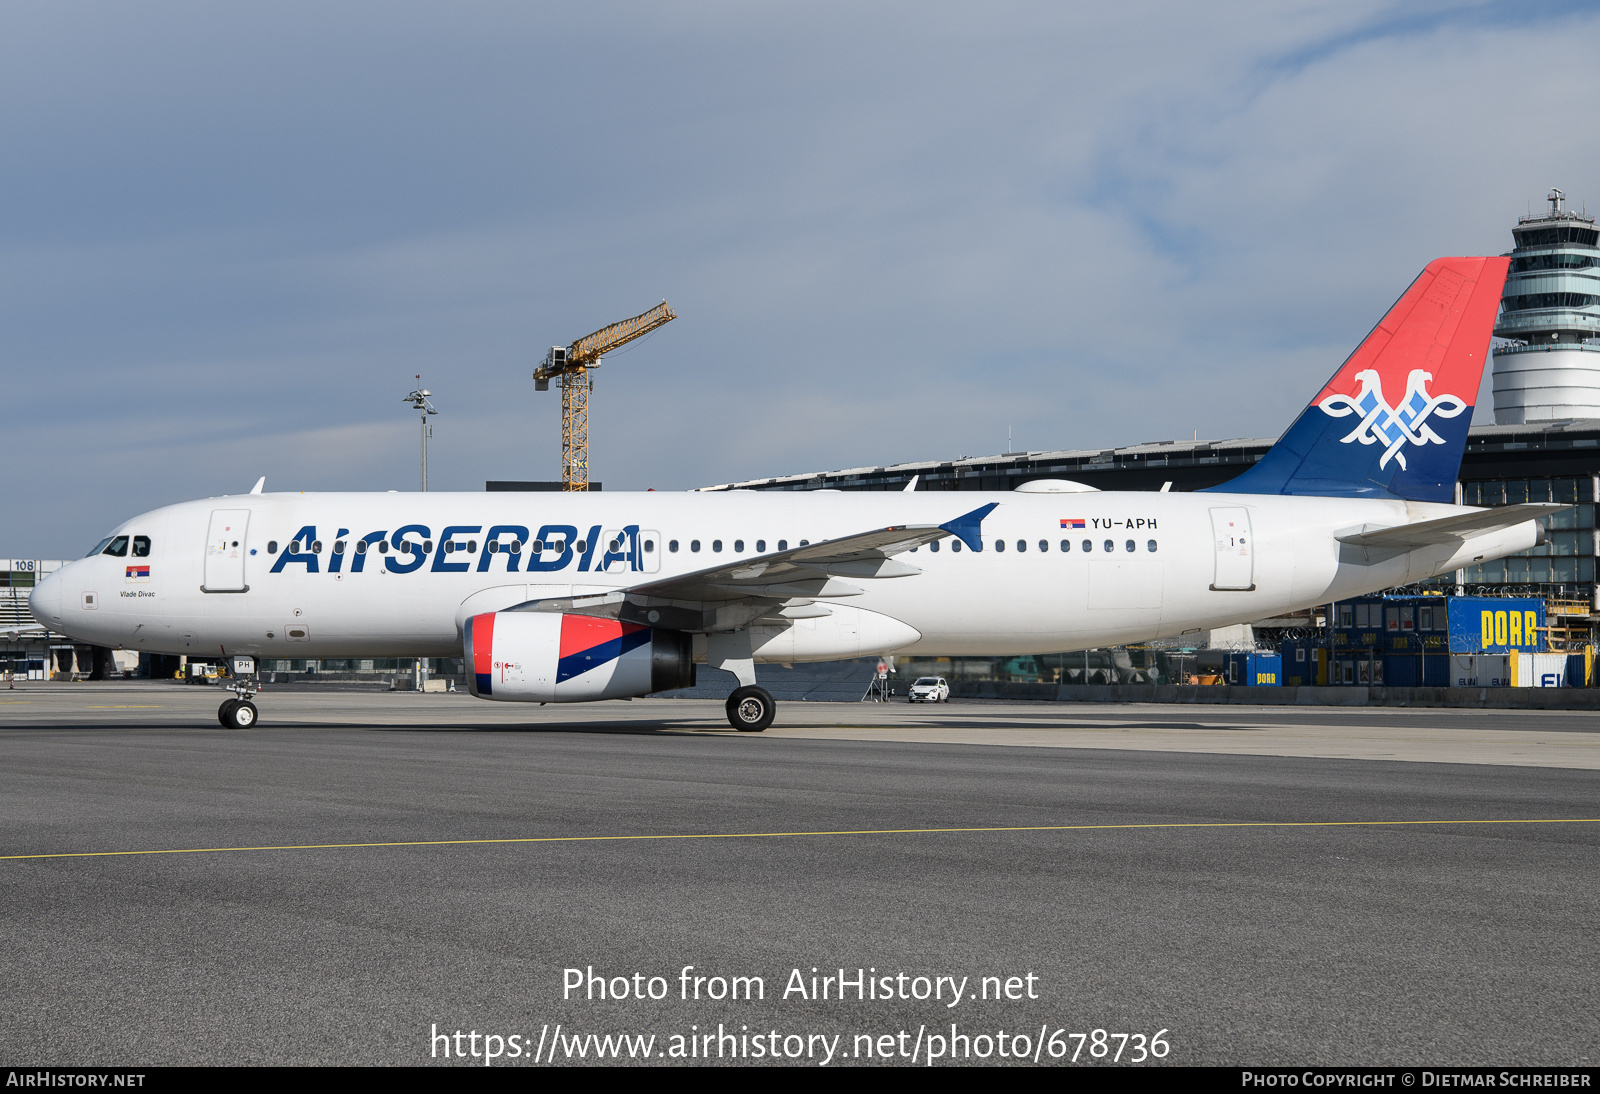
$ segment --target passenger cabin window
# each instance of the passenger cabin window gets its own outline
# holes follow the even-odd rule
[[[129,536],[116,536],[104,549],[102,553],[116,557],[124,557],[127,553],[129,542]]]
[[[136,535],[132,541],[132,553],[133,557],[149,557],[151,549],[151,541],[148,536]]]
[[[267,550],[269,554],[276,554],[278,550],[278,545],[277,541],[269,541],[267,545]]]
[[[1002,539],[997,539],[994,543],[994,549],[998,552],[1003,552],[1005,549],[1005,541]]]
[[[744,541],[742,539],[734,541],[734,551],[737,553],[743,553],[745,549]]]
[[[674,539],[669,541],[668,547],[669,552],[674,553],[678,552],[679,548],[679,541]]]
[[[1081,544],[1081,547],[1084,552],[1092,552],[1093,546],[1092,541],[1088,539],[1084,539]]]
[[[1019,539],[1016,543],[1016,550],[1019,552],[1025,552],[1027,548],[1026,541]]]
[[[701,543],[698,539],[690,540],[690,552],[699,552],[701,548]]]
[[[952,538],[950,545],[952,551],[959,553],[962,549],[962,541],[958,539]]]
[[[1062,539],[1060,542],[1060,548],[1061,552],[1066,553],[1070,552],[1071,548],[1070,540]]]
[[[1125,541],[1125,552],[1132,553],[1136,551],[1136,541],[1129,539]]]
[[[715,552],[721,552],[723,548],[723,542],[719,539],[717,539],[712,542],[712,550]]]
[[[1038,543],[1038,548],[1041,553],[1044,553],[1048,551],[1048,540],[1041,539]]]
[[[1108,539],[1103,542],[1103,550],[1108,553],[1114,552],[1114,541]]]
[[[936,553],[940,550],[940,542],[936,540],[929,543],[929,551]]]
[[[787,540],[780,539],[778,542],[778,551],[784,551],[788,549],[788,545]]]
[[[759,539],[756,541],[755,550],[759,553],[764,553],[766,550],[766,541]]]
[[[651,539],[646,539],[643,543],[643,550],[647,553],[652,553],[654,550],[654,541]]]
[[[1157,541],[1153,539],[1147,541],[1147,551],[1154,554],[1157,550]]]

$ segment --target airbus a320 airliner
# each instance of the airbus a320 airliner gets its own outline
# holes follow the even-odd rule
[[[726,702],[732,726],[758,732],[773,722],[775,701],[757,682],[755,664],[895,654],[1001,655],[1113,645],[1241,623],[1426,578],[1542,543],[1540,517],[1562,506],[1524,505],[1484,510],[1453,505],[1455,484],[1508,263],[1504,258],[1456,257],[1430,263],[1262,460],[1224,486],[1193,493],[1103,492],[1069,483],[1034,483],[1013,492],[471,494],[467,493],[251,493],[167,506],[126,521],[84,558],[43,579],[29,599],[36,620],[79,641],[130,650],[232,658],[237,694],[219,709],[222,724],[241,729],[257,722],[254,681],[261,658],[464,657],[471,694],[486,700],[547,703],[625,698],[692,685],[698,662],[731,671],[739,683]]]

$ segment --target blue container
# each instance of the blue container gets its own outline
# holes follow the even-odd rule
[[[1223,671],[1226,684],[1245,686],[1281,686],[1283,682],[1283,659],[1281,653],[1255,652],[1231,652],[1224,655]]]
[[[1285,639],[1280,646],[1282,673],[1279,680],[1283,686],[1313,686],[1319,683],[1318,675],[1319,655],[1325,655],[1326,642],[1320,638]]]
[[[1394,687],[1445,687],[1450,685],[1451,664],[1449,656],[1443,651],[1430,651],[1420,657],[1414,653],[1390,653],[1384,659],[1384,684]]]

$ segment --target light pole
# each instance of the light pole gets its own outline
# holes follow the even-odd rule
[[[427,422],[427,417],[438,413],[430,402],[431,392],[420,386],[420,374],[415,374],[419,385],[403,398],[419,411],[421,427],[421,491],[427,492],[427,442],[431,429]]]

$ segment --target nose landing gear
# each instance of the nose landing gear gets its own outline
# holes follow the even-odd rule
[[[254,704],[246,699],[236,698],[225,701],[218,710],[219,723],[225,728],[234,729],[249,729],[257,722],[258,712]]]
[[[250,729],[258,722],[258,709],[249,698],[260,691],[259,675],[255,657],[234,657],[232,667],[233,690],[236,697],[224,701],[218,709],[218,721],[226,729]]]

